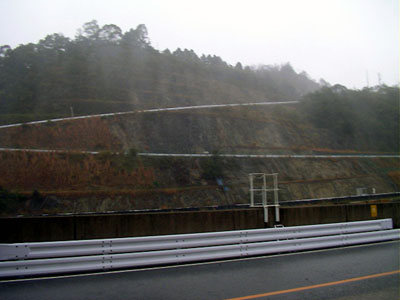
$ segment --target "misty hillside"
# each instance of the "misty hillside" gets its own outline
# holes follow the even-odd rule
[[[73,40],[58,34],[48,35],[36,44],[21,45],[13,49],[7,46],[0,47],[0,124],[13,123],[23,121],[46,119],[71,115],[71,107],[75,115],[81,115],[146,108],[206,104],[256,102],[299,99],[303,95],[316,90],[321,86],[309,78],[305,72],[296,73],[290,64],[270,66],[260,66],[256,68],[245,67],[238,63],[234,66],[229,65],[219,57],[214,55],[198,55],[191,50],[182,49],[159,51],[151,46],[146,27],[142,24],[124,33],[117,25],[99,26],[95,20],[83,25]]]
[[[335,86],[331,88],[325,88],[306,95],[297,103],[278,105],[227,107],[145,112],[139,112],[123,115],[72,120],[61,122],[49,122],[39,125],[26,125],[0,129],[0,147],[44,149],[107,151],[128,151],[133,148],[140,152],[171,153],[198,153],[218,151],[224,153],[246,153],[250,154],[327,152],[336,153],[398,153],[400,144],[399,111],[399,88],[382,86],[374,89],[366,89],[359,91],[349,90]]]
[[[0,205],[6,214],[16,214],[98,211],[158,208],[167,208],[248,203],[248,174],[258,172],[279,173],[280,201],[299,199],[353,195],[359,187],[366,187],[368,192],[386,193],[397,191],[400,187],[399,159],[395,157],[363,158],[367,154],[398,153],[398,115],[396,111],[398,88],[383,87],[360,91],[342,90],[338,94],[337,87],[324,89],[308,95],[298,103],[283,105],[207,108],[190,110],[137,113],[12,127],[0,129],[0,146],[8,148],[71,150],[63,153],[53,153],[0,151],[0,186],[9,191],[18,192],[19,196],[8,192]],[[358,154],[359,158],[309,158],[305,159],[285,158],[219,158],[218,153],[259,154]],[[186,153],[214,153],[212,157],[197,158],[193,157],[150,157],[137,155],[137,152]],[[75,150],[95,150],[100,154],[79,153]],[[218,185],[216,179],[222,180],[224,188]]]
[[[279,173],[280,200],[353,195],[360,186],[381,193],[397,191],[400,187],[399,159],[395,157],[367,158],[366,154],[399,154],[399,88],[383,85],[354,91],[340,85],[320,86],[304,73],[297,74],[289,64],[278,66],[244,67],[239,63],[232,67],[216,56],[197,56],[192,50],[158,51],[150,45],[145,25],[141,25],[124,33],[115,25],[100,26],[94,21],[85,24],[73,41],[58,34],[48,36],[37,44],[22,45],[14,49],[2,46],[0,56],[0,122],[4,124],[68,116],[93,114],[149,108],[212,104],[299,100],[292,104],[207,108],[144,112],[43,123],[0,128],[0,148],[62,150],[66,152],[0,151],[0,209],[7,214],[39,212],[68,212],[163,208],[248,203],[248,174],[256,172]],[[216,154],[358,154],[359,158],[251,158],[227,159]],[[205,153],[215,154],[208,158],[183,157],[179,158],[142,156],[147,153]],[[98,151],[95,155],[73,151]],[[223,187],[218,185],[216,179],[223,180]]]

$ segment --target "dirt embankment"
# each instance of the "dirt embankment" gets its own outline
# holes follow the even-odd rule
[[[355,141],[355,149],[342,149],[340,141],[331,139],[324,130],[316,130],[299,112],[294,104],[286,107],[226,108],[135,114],[112,117],[19,127],[0,130],[0,147],[49,149],[86,150],[102,151],[99,155],[69,153],[0,153],[0,186],[10,191],[21,193],[29,198],[21,209],[27,211],[34,207],[44,212],[72,212],[184,207],[241,203],[249,203],[248,174],[256,172],[279,173],[279,196],[282,201],[298,199],[342,196],[356,194],[356,188],[365,187],[371,193],[373,188],[378,193],[399,191],[399,158],[338,158],[292,159],[287,158],[261,159],[239,158],[235,159],[219,158],[147,158],[126,154],[113,154],[109,151],[125,152],[133,148],[141,152],[182,153],[201,153],[205,152],[262,154],[323,153],[339,154],[376,153],[373,149],[365,146],[362,141]],[[32,190],[38,190],[41,196],[31,200]],[[217,183],[216,178],[221,178],[222,182]]]
[[[142,158],[136,157],[130,169],[122,167],[119,161],[128,158],[114,157],[106,158],[87,154],[80,160],[70,158],[68,154],[55,154],[21,153],[2,155],[1,163],[15,164],[19,168],[0,168],[0,186],[24,195],[30,198],[17,210],[10,208],[9,212],[24,214],[35,213],[86,212],[90,211],[95,212],[122,210],[191,207],[245,203],[249,203],[249,173],[279,173],[279,197],[281,201],[309,198],[315,198],[354,195],[358,187],[367,187],[369,194],[374,190],[378,193],[398,191],[398,187],[387,171],[397,161],[393,159],[255,159],[244,158],[238,159],[214,158]],[[31,195],[33,190],[38,190],[41,196],[32,199]],[[40,161],[46,163],[47,168],[43,169]],[[63,172],[59,172],[58,166],[63,167]],[[272,180],[267,185],[272,186]],[[267,196],[272,199],[272,193]],[[255,198],[261,201],[261,196]]]

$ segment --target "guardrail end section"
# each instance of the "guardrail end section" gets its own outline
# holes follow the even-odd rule
[[[393,220],[391,219],[386,219],[382,220],[382,229],[393,229]]]
[[[28,256],[30,249],[27,245],[7,244],[0,244],[0,261],[9,260],[15,260],[22,259]]]

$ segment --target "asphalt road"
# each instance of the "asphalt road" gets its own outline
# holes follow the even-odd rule
[[[361,246],[264,257],[250,259],[141,270],[118,272],[103,274],[71,276],[66,277],[0,282],[0,299],[227,299],[251,296],[243,299],[305,299],[309,300],[318,299],[340,300],[399,299],[399,241]]]

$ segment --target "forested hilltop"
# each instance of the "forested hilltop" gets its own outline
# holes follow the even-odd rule
[[[73,40],[57,33],[49,35],[35,44],[21,45],[13,49],[8,46],[0,46],[0,123],[6,123],[69,116],[72,109],[76,115],[121,111],[142,108],[205,104],[255,102],[299,99],[302,95],[316,90],[321,86],[309,78],[305,72],[296,73],[289,63],[277,66],[243,67],[240,62],[234,66],[230,65],[217,56],[205,55],[198,56],[193,50],[179,48],[172,52],[168,50],[160,51],[151,46],[146,26],[142,24],[124,33],[117,25],[108,25],[100,26],[95,20],[84,24]]]

